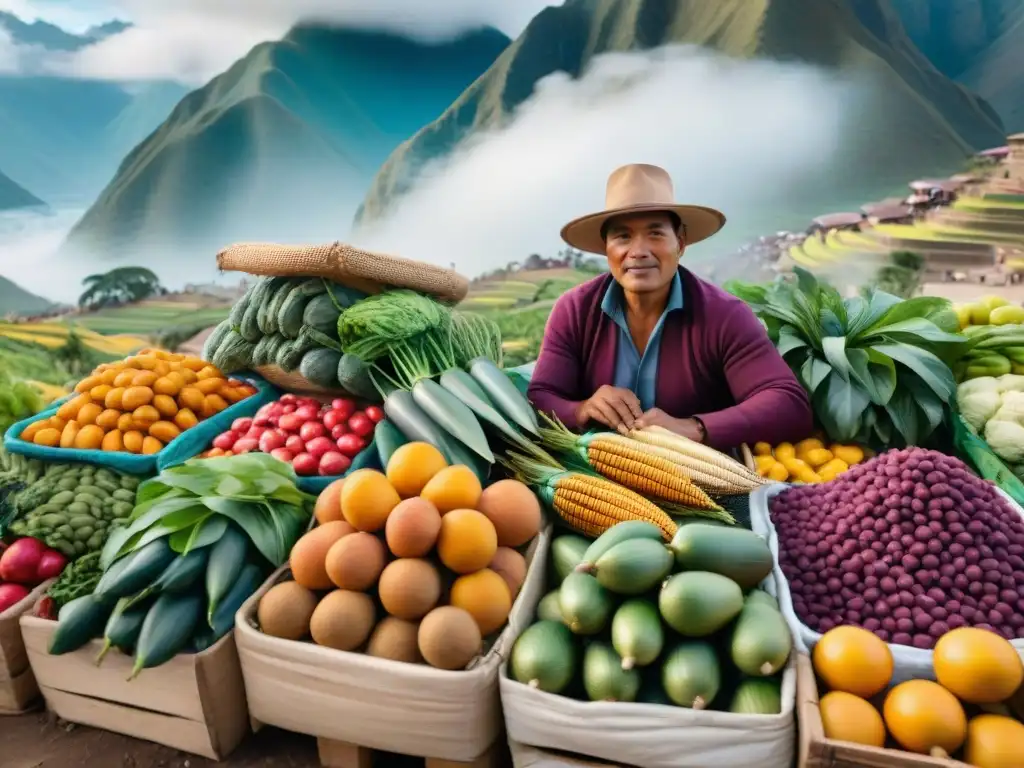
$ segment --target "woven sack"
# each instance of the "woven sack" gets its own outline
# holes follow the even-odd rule
[[[244,243],[231,245],[217,254],[217,264],[221,271],[234,271],[263,276],[297,276],[322,277],[370,294],[380,293],[386,287],[406,288],[435,297],[445,302],[458,303],[468,294],[469,280],[452,270],[400,257],[370,252],[339,242],[314,246],[296,246],[262,243]]]

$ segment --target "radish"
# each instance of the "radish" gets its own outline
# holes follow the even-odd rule
[[[286,437],[284,433],[272,430],[268,430],[261,435],[259,439],[259,450],[265,453],[273,453],[274,450],[285,447]]]
[[[375,424],[384,420],[385,416],[383,409],[378,406],[372,405],[366,408],[364,412],[369,419]]]
[[[299,433],[301,438],[308,443],[315,438],[322,437],[327,434],[327,430],[323,424],[315,421],[308,421],[301,426]]]
[[[294,455],[297,455],[305,452],[305,442],[297,435],[291,435],[286,438],[285,446],[284,447]]]
[[[61,553],[51,549],[47,549],[40,558],[36,576],[37,583],[41,583],[49,579],[59,576],[68,562],[67,558]]]
[[[295,394],[291,393],[287,393],[282,395],[277,402],[283,405],[294,404],[298,398]]]
[[[331,438],[336,441],[346,434],[350,434],[346,424],[342,423],[332,428],[330,432]]]
[[[20,584],[8,583],[0,584],[0,614],[24,600],[30,593],[29,589]]]
[[[318,461],[314,456],[309,453],[301,453],[296,455],[292,462],[293,468],[297,474],[306,476],[315,474],[318,470]]]
[[[253,426],[266,427],[274,426],[274,419],[270,417],[262,417],[258,416],[254,418],[253,422]]]
[[[322,418],[323,425],[329,430],[333,430],[336,426],[345,424],[346,419],[342,412],[332,409],[325,412]]]
[[[270,451],[270,455],[277,459],[290,464],[296,455],[286,448],[280,447],[282,448],[277,448]]]
[[[348,419],[348,426],[351,431],[360,437],[366,437],[374,431],[374,423],[364,412],[356,412]]]
[[[254,438],[245,437],[236,441],[234,445],[231,449],[235,454],[242,454],[258,450],[259,446],[258,440]]]
[[[234,446],[235,442],[239,439],[239,435],[233,431],[230,430],[217,436],[212,443],[213,447],[223,450],[229,450]]]
[[[267,430],[270,427],[264,426],[252,426],[244,435],[245,438],[254,439],[258,441]]]
[[[318,420],[319,410],[318,406],[308,405],[304,405],[295,410],[295,415],[300,418],[302,422],[310,422]]]
[[[235,419],[231,426],[232,431],[240,433],[246,432],[253,426],[254,420],[251,418],[240,417],[240,418]]]
[[[353,401],[345,398],[337,398],[331,402],[332,409],[340,414],[342,419],[347,419],[356,411],[356,406]]]
[[[328,437],[318,437],[306,443],[306,451],[314,457],[319,462],[322,456],[328,452],[334,450],[335,445]]]
[[[353,458],[366,447],[363,439],[357,435],[350,433],[343,436],[336,441],[337,449],[344,455],[348,457]]]
[[[279,427],[285,431],[294,433],[299,431],[304,421],[297,413],[286,413],[281,416],[278,423]]]
[[[44,543],[34,538],[23,538],[16,541],[8,547],[0,558],[0,580],[10,582],[28,585],[34,585],[38,583],[37,575],[39,568],[41,557],[48,549]]]
[[[346,456],[336,451],[329,451],[321,457],[318,473],[323,476],[335,476],[343,474],[351,465],[351,460]]]

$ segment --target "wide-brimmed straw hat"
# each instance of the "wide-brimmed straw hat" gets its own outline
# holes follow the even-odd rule
[[[602,230],[606,222],[615,216],[653,212],[670,212],[678,216],[685,230],[685,243],[689,245],[705,239],[715,234],[724,226],[726,219],[723,213],[713,208],[675,202],[672,180],[667,171],[657,166],[645,164],[630,164],[619,168],[610,175],[607,183],[605,210],[577,218],[564,226],[560,234],[567,244],[582,251],[599,254],[605,254],[605,245]]]

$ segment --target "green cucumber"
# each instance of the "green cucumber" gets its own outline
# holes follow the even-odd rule
[[[147,613],[143,621],[136,646],[135,662],[129,680],[133,679],[144,669],[155,667],[167,662],[184,649],[201,621],[204,600],[201,594],[193,593],[181,595],[164,594],[159,597]]]
[[[669,546],[673,550],[678,568],[685,571],[708,571],[721,574],[735,581],[744,591],[754,588],[773,570],[772,552],[764,538],[749,530],[696,523],[680,527]]]
[[[671,572],[674,562],[674,555],[661,540],[638,538],[620,542],[608,550],[594,562],[593,571],[599,583],[611,592],[622,595],[638,595],[649,591],[665,579]]]
[[[577,566],[577,570],[591,573],[597,560],[606,552],[616,545],[624,541],[636,538],[642,538],[661,541],[663,537],[661,530],[654,524],[639,520],[628,520],[614,525],[592,542],[584,553],[581,563]]]
[[[228,633],[235,626],[235,615],[245,601],[255,593],[262,583],[265,577],[265,571],[256,565],[251,563],[244,567],[233,585],[224,597],[214,614],[211,624],[213,643]]]
[[[709,572],[692,571],[679,573],[666,580],[659,594],[659,610],[664,620],[670,627],[686,637],[705,637],[723,628],[739,614],[743,607],[743,595],[739,586],[733,581],[721,575]]]
[[[214,615],[219,605],[239,576],[246,562],[250,547],[249,538],[232,523],[218,541],[210,549],[209,561],[207,565],[205,583],[208,600],[207,619],[212,629]]]
[[[573,636],[564,624],[551,621],[540,621],[527,628],[517,640],[512,649],[509,661],[509,671],[512,678],[521,683],[549,693],[561,693],[573,680],[577,663],[577,648]]]
[[[754,678],[745,680],[739,684],[732,698],[729,708],[729,712],[738,714],[759,715],[776,715],[782,712],[781,681],[777,678]]]
[[[210,549],[204,547],[176,557],[170,563],[153,582],[132,598],[130,605],[141,601],[152,595],[163,593],[181,593],[189,590],[196,584],[200,582],[205,573],[210,554]]]
[[[102,634],[104,626],[110,615],[112,609],[110,604],[103,601],[95,595],[87,595],[68,602],[61,608],[56,628],[51,636],[48,651],[52,655],[60,655],[77,650]]]
[[[574,634],[585,635],[594,635],[604,630],[608,623],[612,609],[612,597],[592,575],[576,572],[569,575],[561,585],[559,601],[563,620]]]
[[[333,338],[338,339],[338,321],[340,313],[331,294],[325,293],[312,299],[306,304],[303,314],[303,325],[311,327]]]
[[[785,666],[792,650],[792,638],[787,624],[772,597],[760,590],[753,590],[747,597],[734,627],[730,644],[730,655],[733,662],[740,671],[753,677],[767,677],[775,674]]]
[[[551,544],[551,557],[555,580],[560,583],[583,562],[584,555],[592,541],[581,536],[572,534],[566,534],[556,537]]]
[[[125,555],[109,567],[97,585],[95,594],[103,600],[114,600],[133,595],[149,586],[178,555],[169,547],[168,536],[155,540],[140,549]]]
[[[623,669],[630,669],[636,666],[646,666],[652,664],[661,653],[664,641],[664,634],[660,615],[655,605],[645,599],[632,599],[622,604],[615,613],[612,619],[611,630],[612,645],[621,658]]]
[[[560,599],[560,590],[556,589],[543,597],[539,602],[536,611],[537,619],[542,620],[555,621],[560,623],[564,623],[562,617]]]
[[[592,701],[635,702],[641,687],[641,676],[637,670],[624,668],[623,661],[611,646],[603,642],[593,642],[586,649],[583,662],[583,682],[588,698]]]
[[[131,653],[140,633],[143,621],[150,607],[148,603],[129,605],[133,598],[122,598],[115,607],[106,624],[103,634],[103,647],[94,661],[98,667],[111,648],[116,648],[125,653]]]
[[[376,424],[374,431],[374,440],[381,466],[386,469],[391,457],[399,447],[409,442],[403,434],[389,420],[385,419]]]

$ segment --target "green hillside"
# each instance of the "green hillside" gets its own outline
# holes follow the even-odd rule
[[[116,175],[68,236],[67,248],[110,253],[126,242],[135,247],[186,249],[202,254],[208,266],[210,252],[233,240],[336,238],[351,218],[372,176],[394,147],[438,115],[493,62],[510,41],[496,30],[484,29],[448,43],[428,45],[385,34],[300,25],[280,41],[262,44],[204,87],[185,96],[164,123],[125,158]]]
[[[53,307],[52,302],[28,292],[0,274],[0,318],[10,315],[30,315],[44,312]]]
[[[0,211],[45,205],[45,203],[27,190],[0,172]]]
[[[1000,115],[1009,132],[1024,130],[1024,0],[892,0],[911,39],[940,71],[975,91],[989,102]]]
[[[604,52],[646,49],[673,42],[707,46],[739,58],[761,57],[811,62],[875,83],[873,102],[864,106],[861,130],[842,154],[848,161],[842,183],[848,187],[897,188],[919,173],[955,169],[969,151],[1001,141],[1003,130],[991,108],[935,70],[905,35],[889,0],[568,0],[564,5],[543,10],[492,67],[437,119],[395,150],[376,177],[359,216],[363,222],[378,219],[413,180],[421,164],[448,151],[474,131],[502,126],[513,110],[530,96],[538,80],[559,70],[578,77],[594,56]],[[827,196],[817,204],[829,205]]]

